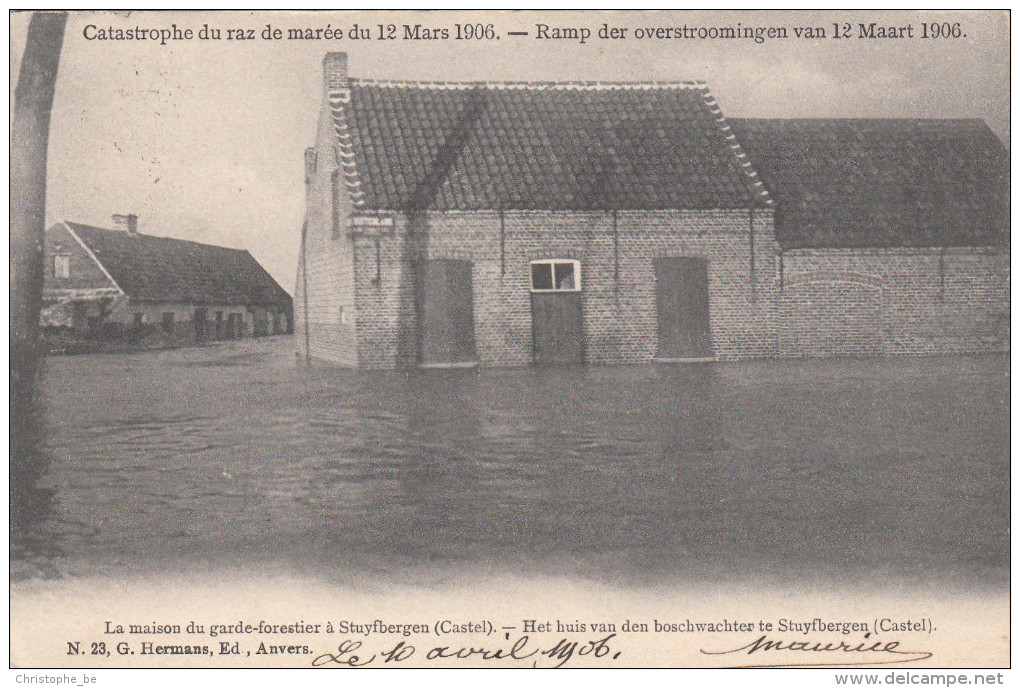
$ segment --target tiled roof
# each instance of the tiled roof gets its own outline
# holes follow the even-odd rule
[[[202,304],[288,306],[292,299],[246,250],[232,249],[189,241],[116,231],[65,221],[66,226],[84,242],[122,290],[131,298],[147,301]]]
[[[491,83],[450,84],[350,81],[350,88],[328,92],[339,143],[338,161],[358,209],[418,210],[521,209],[566,210],[700,208],[744,208],[768,203],[768,197],[704,84],[692,82],[669,84],[597,84]]]
[[[776,233],[785,248],[810,247],[952,246],[1001,245],[1009,238],[1009,165],[1007,149],[981,120],[828,119],[800,120],[733,119],[729,121],[775,201]]]

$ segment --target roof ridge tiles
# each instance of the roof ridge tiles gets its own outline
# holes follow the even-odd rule
[[[922,117],[769,117],[730,117],[730,121],[758,123],[768,123],[779,122],[783,123],[794,122],[804,124],[841,124],[882,123],[920,125],[929,124],[962,126],[968,124],[980,123],[985,124],[985,120],[979,117],[964,118],[950,117],[936,118]]]
[[[184,239],[176,237],[155,235],[138,232],[134,235],[135,238],[152,239],[163,241],[185,243],[227,251],[242,252],[248,252],[247,249],[240,248],[236,248],[196,241],[191,239]],[[83,228],[87,229],[113,233],[119,235],[126,235],[127,233],[123,230],[77,222],[64,219],[62,223],[70,226],[74,228]]]
[[[679,80],[675,81],[657,80],[632,81],[580,80],[545,81],[492,81],[480,80],[456,81],[401,80],[353,78],[349,80],[351,86],[372,86],[388,88],[412,88],[426,90],[462,90],[473,87],[494,90],[519,90],[523,89],[542,90],[576,90],[580,89],[603,90],[648,90],[652,88],[671,89],[707,89],[706,82],[699,80]]]

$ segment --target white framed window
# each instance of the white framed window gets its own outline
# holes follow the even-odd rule
[[[549,260],[535,260],[530,263],[531,275],[531,292],[576,292],[581,290],[581,276],[580,261],[573,260],[547,259]]]
[[[70,255],[55,255],[53,258],[53,273],[55,278],[69,278],[71,270],[70,265]]]

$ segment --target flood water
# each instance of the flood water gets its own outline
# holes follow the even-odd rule
[[[38,452],[28,485],[12,498],[12,578],[23,580],[211,567],[268,567],[340,577],[351,575],[424,578],[448,570],[543,572],[638,585],[667,579],[771,576],[788,580],[883,577],[1005,586],[1009,578],[1009,357],[769,361],[703,365],[437,371],[355,371],[298,363],[289,336],[172,351],[48,358],[43,372]]]

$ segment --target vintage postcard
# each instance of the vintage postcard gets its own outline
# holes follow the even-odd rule
[[[1010,335],[1009,12],[834,12],[470,12],[11,12],[11,254],[10,665],[28,678],[55,667],[80,678],[105,668],[597,667],[826,667],[842,683],[866,674],[895,685],[950,667],[973,683],[1001,683],[1010,661]]]

